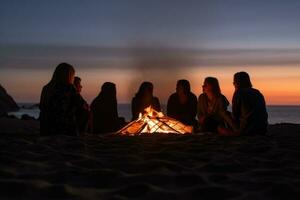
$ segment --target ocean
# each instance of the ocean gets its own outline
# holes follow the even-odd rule
[[[267,106],[267,108],[269,116],[269,122],[270,124],[283,123],[293,123],[300,124],[300,106],[295,106],[275,105],[269,105],[271,106]],[[24,114],[26,114],[35,118],[39,118],[39,108],[33,103],[21,103],[18,105],[22,108],[19,111],[15,112],[11,112],[8,114],[13,115],[14,115],[19,118]],[[126,121],[130,121],[131,117],[131,105],[129,104],[119,104],[118,107],[119,116],[125,117]],[[166,113],[166,105],[162,105],[162,109],[163,113]]]

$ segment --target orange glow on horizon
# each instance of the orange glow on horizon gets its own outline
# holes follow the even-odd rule
[[[193,81],[198,74],[203,74],[197,82],[197,85],[202,84],[202,82],[206,76],[216,76],[219,80],[222,92],[230,101],[234,92],[233,81],[233,76],[235,72],[241,71],[245,71],[249,73],[252,81],[253,87],[259,89],[263,94],[265,98],[268,105],[300,105],[300,70],[297,66],[285,67],[270,67],[253,66],[249,67],[225,67],[221,70],[215,67],[208,69],[196,69],[195,71],[191,72],[194,76]],[[199,87],[195,90],[197,93],[200,92]]]
[[[126,69],[121,70],[113,69],[78,69],[75,74],[82,78],[83,91],[82,95],[90,102],[97,96],[102,84],[107,81],[114,82],[117,86],[118,103],[129,103],[134,95],[142,81],[152,81],[154,85],[154,94],[159,97],[161,103],[166,103],[169,96],[175,91],[177,79],[187,79],[191,82],[192,91],[198,96],[202,91],[202,86],[204,78],[208,76],[214,76],[218,78],[220,83],[223,94],[231,101],[232,96],[234,89],[232,82],[234,72],[246,71],[250,74],[254,87],[260,90],[264,95],[268,105],[300,105],[300,66],[278,67],[255,66],[247,67],[222,67],[217,66],[213,67],[195,67],[165,70],[163,69],[148,69],[142,72],[137,71],[133,69]],[[1,83],[13,97],[18,102],[38,102],[40,97],[42,86],[46,84],[50,79],[53,72],[48,70],[7,70],[2,70],[0,75]]]

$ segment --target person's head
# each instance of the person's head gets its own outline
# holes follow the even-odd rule
[[[102,85],[100,94],[101,94],[103,98],[107,99],[111,99],[112,100],[116,99],[116,85],[114,83],[110,82],[106,82]]]
[[[139,96],[153,96],[153,84],[150,82],[143,82],[140,86],[138,91],[137,94]]]
[[[238,72],[234,74],[234,78],[233,83],[235,87],[235,89],[250,88],[252,88],[252,85],[249,74],[246,72],[241,71],[243,72]]]
[[[177,94],[182,95],[186,95],[190,92],[191,88],[190,90],[190,84],[188,80],[182,79],[180,80],[178,80],[177,83],[176,90]]]
[[[54,72],[52,77],[51,82],[65,84],[73,84],[74,80],[75,71],[72,65],[71,65],[67,63],[60,63],[56,68]]]
[[[210,95],[212,95],[216,96],[221,94],[221,92],[219,84],[218,79],[214,77],[206,77],[204,81],[204,83],[202,87],[203,87],[203,93]]]
[[[81,82],[81,78],[77,76],[75,76],[74,81],[74,85],[76,89],[77,93],[81,93],[82,87]]]

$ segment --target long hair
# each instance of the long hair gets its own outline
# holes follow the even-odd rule
[[[215,96],[217,96],[221,94],[221,90],[219,84],[218,79],[214,77],[206,77],[204,81],[206,83],[212,86],[212,91]]]
[[[180,79],[182,80],[178,80],[177,83],[177,88],[180,84],[181,85],[183,89],[185,94],[188,94],[191,90],[189,81],[184,79]]]
[[[110,82],[105,82],[102,86],[99,95],[104,101],[111,101],[111,103],[115,103],[117,102],[116,95],[116,85],[114,83]]]
[[[71,81],[71,77],[74,76],[75,72],[73,66],[67,63],[60,63],[56,68],[53,74],[51,79],[47,85],[43,87],[40,100],[40,108],[41,110],[47,107],[48,104],[50,100],[49,100],[52,94],[54,88],[58,85],[65,85],[72,84]]]
[[[71,81],[71,77],[74,76],[75,72],[73,66],[67,63],[60,63],[56,68],[54,72],[51,81],[50,79],[50,83],[59,84],[74,84]]]
[[[143,97],[147,94],[153,94],[153,84],[150,82],[143,82],[140,86],[138,91],[135,96],[138,97]]]
[[[252,85],[249,74],[246,72],[245,72],[241,71],[243,72],[238,72],[235,74],[234,75],[234,82],[238,87],[239,88],[252,88]]]

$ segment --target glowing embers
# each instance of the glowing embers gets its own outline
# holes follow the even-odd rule
[[[127,125],[117,132],[117,134],[124,135],[129,135],[134,136],[132,135],[149,134],[157,133],[186,134],[191,134],[193,130],[193,127],[191,126],[186,125],[172,118],[163,115],[163,113],[155,110],[150,106],[145,109],[144,112],[139,114],[139,118],[138,119],[131,122]]]

